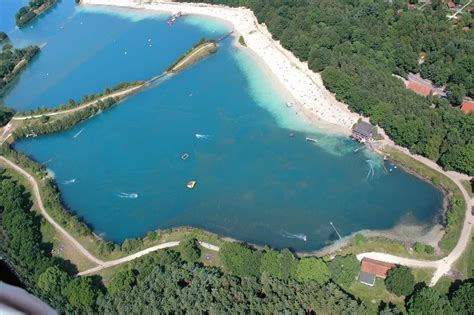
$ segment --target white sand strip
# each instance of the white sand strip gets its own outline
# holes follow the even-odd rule
[[[234,32],[243,36],[248,47],[266,66],[274,75],[276,81],[282,86],[286,88],[288,93],[293,97],[296,102],[295,107],[303,112],[313,123],[320,125],[321,120],[337,126],[339,130],[348,132],[360,116],[350,111],[345,104],[338,102],[335,98],[324,86],[320,75],[310,70],[307,64],[300,61],[290,52],[282,47],[279,42],[272,39],[270,34],[265,26],[258,23],[252,11],[248,9],[202,4],[176,3],[155,0],[151,1],[133,0],[82,0],[83,5],[102,5],[124,7],[174,13],[180,12],[184,14],[203,15],[224,20],[233,25]]]

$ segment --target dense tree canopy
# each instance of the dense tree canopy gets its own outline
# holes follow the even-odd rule
[[[186,238],[180,242],[179,248],[181,255],[181,256],[185,261],[192,262],[196,262],[201,256],[201,251],[198,245],[198,241],[194,238]]]
[[[409,300],[407,304],[407,309],[410,314],[452,314],[453,312],[452,308],[449,301],[446,296],[440,294],[436,289],[429,287],[425,287],[414,293]]]
[[[348,285],[355,280],[359,272],[360,268],[360,263],[354,255],[347,255],[345,256],[337,256],[332,260],[328,263],[329,271],[330,269],[332,279],[337,283],[341,284]]]
[[[411,271],[408,267],[404,266],[398,266],[388,271],[386,281],[385,279],[385,284],[388,290],[399,296],[407,296],[413,292],[415,281],[414,277]]]
[[[328,282],[330,278],[330,274],[329,270],[327,266],[323,260],[312,257],[305,257],[300,260],[297,267],[296,272],[296,279],[303,283],[314,281],[320,284],[323,284]]]
[[[420,72],[422,76],[448,88],[448,98],[456,106],[465,94],[474,97],[474,31],[463,31],[462,27],[471,23],[472,18],[467,15],[455,23],[447,19],[444,7],[436,1],[420,10],[408,8],[407,1],[313,0],[290,1],[282,0],[204,0],[204,2],[248,7],[252,9],[261,23],[265,23],[274,38],[280,41],[283,46],[291,51],[302,61],[307,61],[311,69],[322,73],[324,84],[338,99],[347,103],[352,110],[370,117],[371,122],[379,124],[396,143],[438,162],[447,169],[455,169],[474,176],[474,114],[466,116],[458,109],[451,106],[447,100],[421,97],[406,89],[403,83],[392,74],[405,76],[410,72]],[[423,64],[418,63],[419,56],[426,56]],[[203,0],[178,0],[189,2],[203,2]],[[437,108],[430,107],[433,101]]]
[[[461,284],[452,294],[451,303],[456,314],[465,315],[474,314],[474,284],[472,279],[470,279]]]

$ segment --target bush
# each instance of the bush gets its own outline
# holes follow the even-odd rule
[[[414,246],[415,251],[418,253],[425,253],[425,244],[417,242],[416,242]]]
[[[367,242],[367,238],[362,234],[358,233],[354,236],[354,243],[357,245],[361,245],[366,243]]]
[[[399,296],[407,296],[413,292],[415,281],[414,277],[411,271],[408,267],[402,266],[397,266],[389,271],[386,278],[385,283],[387,290]]]

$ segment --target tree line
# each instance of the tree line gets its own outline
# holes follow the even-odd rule
[[[252,9],[260,23],[265,23],[274,38],[303,61],[307,61],[309,68],[316,72],[321,72],[324,84],[339,100],[348,104],[351,110],[370,117],[372,123],[380,125],[395,142],[437,162],[448,170],[455,170],[474,175],[474,115],[465,115],[450,104],[459,105],[465,95],[474,97],[474,40],[472,31],[463,31],[462,27],[472,22],[472,18],[468,13],[455,23],[446,18],[445,4],[439,0],[433,0],[422,11],[408,8],[407,1],[313,0],[290,1],[284,0],[186,0],[186,2],[203,2],[233,6],[245,6]],[[392,74],[405,76],[410,72],[419,72],[424,77],[448,88],[447,98],[430,97],[424,98],[406,89],[403,83]],[[419,56],[426,56],[424,63],[419,64]]]

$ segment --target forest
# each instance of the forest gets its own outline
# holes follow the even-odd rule
[[[339,100],[348,104],[350,109],[369,117],[372,123],[380,125],[396,143],[437,162],[448,170],[455,170],[474,175],[474,114],[464,115],[456,106],[460,104],[464,96],[474,97],[474,32],[461,30],[472,22],[472,15],[464,14],[461,19],[454,22],[446,18],[445,4],[439,0],[434,0],[422,10],[408,9],[408,1],[358,0],[301,0],[297,1],[283,0],[186,0],[186,2],[202,2],[249,7],[255,14],[260,23],[265,23],[274,38],[303,61],[307,61],[311,70],[321,73],[324,84]],[[404,76],[411,72],[420,73],[423,77],[447,88],[447,98],[430,97],[425,98],[405,89],[404,83],[392,74]],[[422,54],[426,60],[420,65],[417,61]]]
[[[0,253],[30,291],[44,300],[60,313],[141,314],[150,313],[290,313],[365,314],[370,313],[364,302],[345,292],[344,287],[354,281],[359,271],[359,263],[354,255],[338,256],[334,259],[308,257],[299,259],[290,250],[276,251],[268,248],[258,251],[239,243],[225,243],[218,254],[222,262],[222,268],[204,266],[199,261],[201,253],[196,240],[191,238],[184,239],[176,250],[161,250],[133,261],[114,274],[105,287],[99,276],[75,277],[76,269],[67,261],[51,255],[51,245],[43,242],[40,226],[43,219],[32,208],[31,196],[19,182],[2,171],[0,175]],[[390,271],[386,282],[387,288],[396,295],[405,297],[407,312],[415,314],[473,314],[474,304],[471,298],[474,291],[472,279],[458,283],[448,295],[441,294],[436,289],[426,287],[423,283],[415,284],[410,268],[398,267]],[[398,314],[400,310],[394,305],[380,303],[378,314]]]
[[[28,5],[21,7],[15,16],[16,20],[16,24],[18,27],[22,27],[44,11],[59,1],[57,0],[30,0]]]

